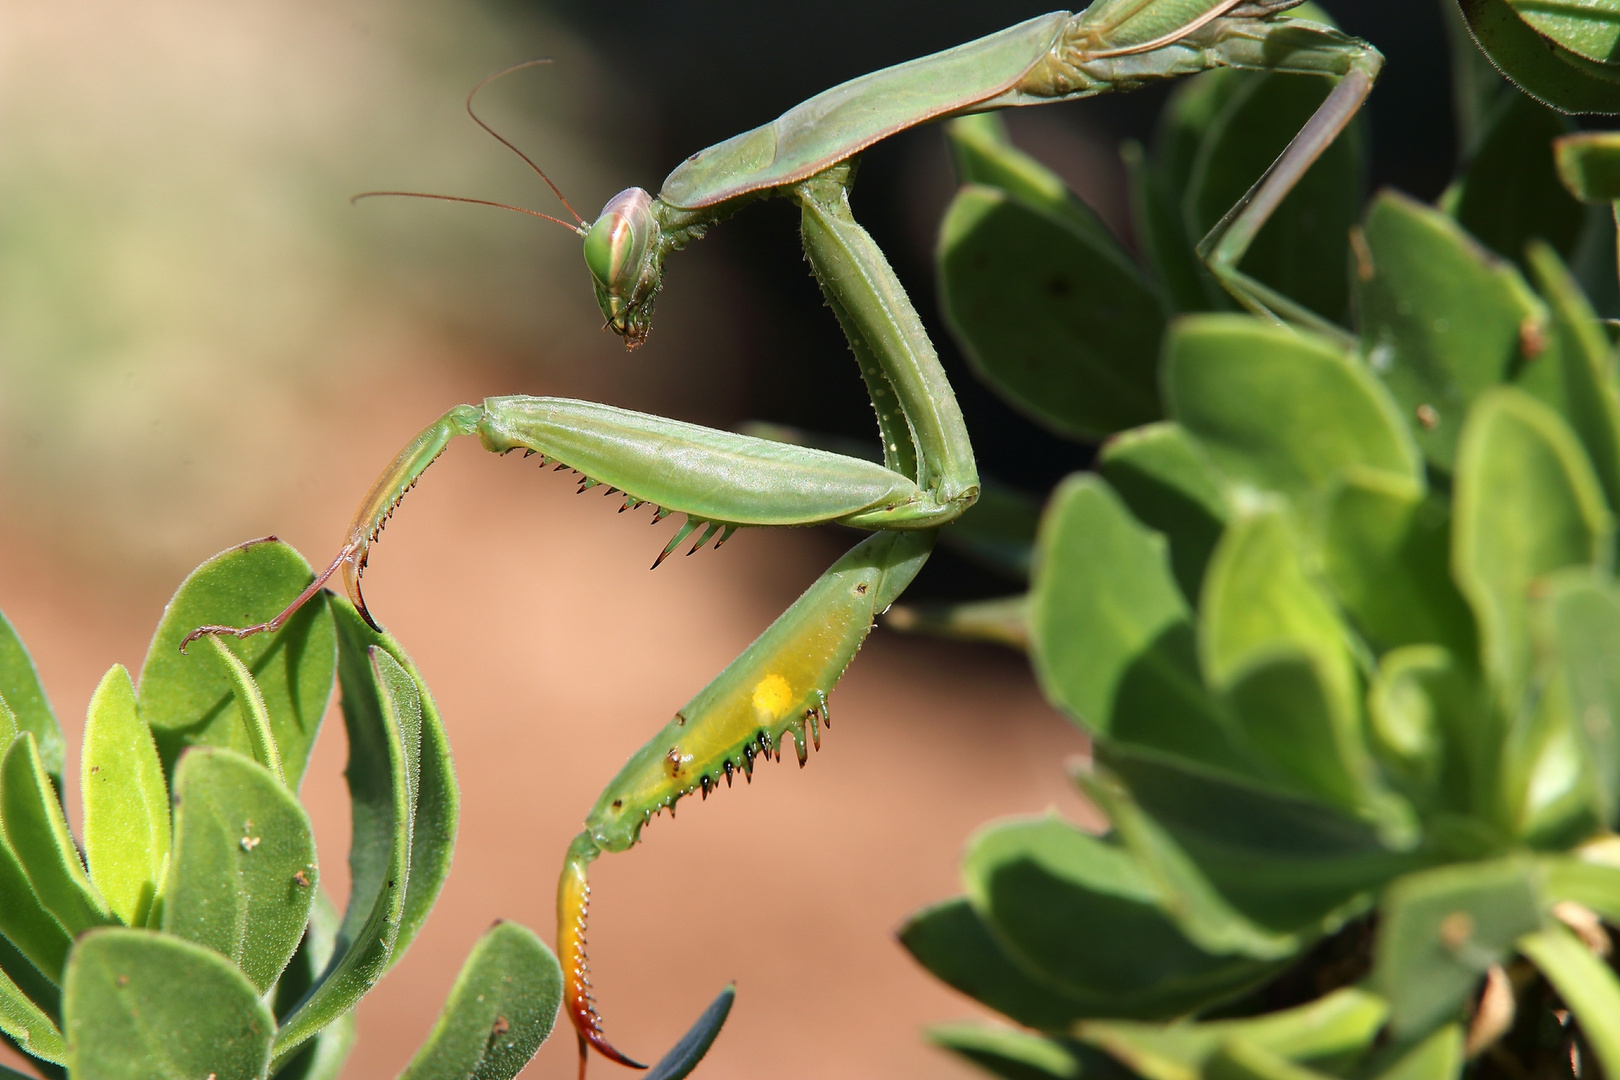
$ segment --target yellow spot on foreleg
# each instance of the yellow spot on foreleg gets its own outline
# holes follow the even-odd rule
[[[779,674],[772,673],[767,675],[757,683],[752,696],[752,703],[757,712],[768,714],[771,718],[777,718],[784,714],[793,703],[793,691],[788,681]]]

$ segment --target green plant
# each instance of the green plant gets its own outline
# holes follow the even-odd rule
[[[991,823],[970,840],[962,871],[965,895],[920,912],[902,929],[903,944],[937,977],[1023,1026],[953,1025],[933,1030],[934,1041],[1000,1076],[1234,1080],[1620,1076],[1620,992],[1605,926],[1620,916],[1620,585],[1615,581],[1616,514],[1620,512],[1620,388],[1614,344],[1565,262],[1579,255],[1614,282],[1613,230],[1558,186],[1551,143],[1568,124],[1510,88],[1492,98],[1470,165],[1436,207],[1387,191],[1359,210],[1359,148],[1352,137],[1302,181],[1252,247],[1250,273],[1342,324],[1322,334],[1231,313],[1193,255],[1232,183],[1276,154],[1291,115],[1309,112],[1321,89],[1286,76],[1218,71],[1182,85],[1168,103],[1152,156],[1133,149],[1136,225],[1151,275],[1038,163],[1011,147],[994,119],[956,120],[949,133],[963,183],[940,230],[938,268],[944,313],[980,376],[1039,423],[1077,438],[1104,438],[1094,470],[1068,477],[1050,496],[1035,533],[1028,594],[999,601],[902,611],[905,625],[1024,644],[1046,697],[1092,737],[1093,761],[1075,779],[1112,825],[1101,837],[1052,815]],[[1609,158],[1586,160],[1588,176],[1620,175]],[[1589,198],[1613,199],[1620,185],[1594,183]]]
[[[450,866],[459,799],[447,741],[430,693],[398,642],[369,628],[346,601],[320,594],[277,633],[228,646],[216,638],[183,656],[180,641],[199,622],[266,618],[313,579],[309,567],[294,550],[272,540],[231,548],[189,575],[165,610],[136,683],[119,664],[106,674],[88,707],[82,756],[83,856],[69,831],[61,802],[64,739],[23,644],[0,616],[0,1032],[47,1074],[85,1080],[318,1079],[336,1076],[355,1038],[353,1006],[403,953],[428,915]],[[561,995],[561,971],[549,949],[526,928],[502,922],[475,945],[434,1030],[403,1075],[415,1079],[515,1076],[552,1029]],[[349,908],[340,915],[322,892],[311,826],[296,793],[336,678],[341,684],[354,827]]]

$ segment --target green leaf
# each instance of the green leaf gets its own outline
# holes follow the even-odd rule
[[[1620,672],[1613,660],[1620,652],[1620,590],[1596,576],[1578,573],[1557,576],[1540,604],[1545,605],[1550,634],[1558,662],[1557,673],[1567,681],[1570,752],[1580,771],[1590,773],[1596,823],[1612,823],[1620,809]]]
[[[1420,460],[1407,430],[1388,395],[1367,369],[1324,339],[1246,316],[1211,315],[1182,318],[1172,329],[1165,351],[1164,382],[1169,413],[1195,438],[1234,492],[1246,488],[1274,492],[1290,500],[1301,523],[1314,534],[1324,502],[1346,472],[1355,467],[1383,470],[1421,481]]]
[[[1146,1019],[1167,1018],[1199,1009],[1263,979],[1275,966],[1243,955],[1212,955],[1191,942],[1160,908],[1162,897],[1128,851],[1089,835],[1054,816],[1005,820],[982,829],[970,840],[962,869],[969,900],[1011,957],[1040,980],[1058,984],[1074,996],[1094,1000],[1089,1015]],[[1076,935],[1077,926],[1089,927],[1090,933]]]
[[[303,1042],[354,1006],[386,970],[395,947],[405,909],[422,730],[420,697],[408,673],[383,649],[358,643],[349,623],[359,621],[350,608],[340,616],[340,672],[343,708],[351,756],[345,775],[349,782],[352,812],[351,893],[334,956],[319,981],[283,1023],[276,1037],[274,1067],[285,1065]]]
[[[1238,1037],[1229,1039],[1206,1061],[1203,1071],[1204,1080],[1325,1080],[1325,1074],[1295,1064],[1274,1052]]]
[[[1493,64],[1526,94],[1564,113],[1620,113],[1620,86],[1596,73],[1600,65],[1575,66],[1581,57],[1538,33],[1517,15],[1510,0],[1458,0],[1473,38]]]
[[[1615,373],[1616,358],[1605,330],[1557,253],[1545,244],[1532,244],[1527,254],[1536,282],[1552,313],[1558,363],[1531,366],[1556,373],[1542,382],[1554,384],[1543,389],[1522,378],[1519,382],[1564,415],[1584,447],[1612,511],[1620,511],[1620,386]]]
[[[1425,811],[1447,808],[1465,813],[1490,807],[1495,748],[1478,737],[1478,718],[1487,707],[1469,669],[1462,667],[1446,649],[1431,645],[1412,645],[1389,651],[1382,657],[1368,693],[1369,730],[1380,760],[1403,794]]]
[[[735,995],[735,983],[726,986],[670,1051],[645,1073],[646,1080],[683,1080],[702,1060],[718,1035],[730,1011]]]
[[[8,901],[0,906],[0,933],[44,976],[59,984],[72,936],[41,902],[22,865],[0,828],[0,894]],[[19,736],[11,745],[20,745]]]
[[[1470,406],[1484,390],[1507,380],[1520,364],[1532,358],[1525,351],[1545,339],[1546,311],[1515,269],[1484,250],[1448,215],[1397,193],[1385,191],[1373,200],[1360,232],[1363,242],[1357,264],[1358,319],[1366,361],[1381,377],[1406,417],[1417,421],[1416,439],[1429,461],[1442,470],[1452,470],[1458,437]]]
[[[401,1076],[401,1080],[510,1080],[523,1068],[552,1031],[562,994],[562,971],[553,954],[533,932],[515,923],[499,922],[480,938],[465,962],[434,1028]]]
[[[68,1041],[68,1068],[75,1080],[195,1080],[212,1075],[218,1080],[256,1080],[265,1076],[274,1021],[251,984],[232,964],[209,949],[153,932],[118,928],[94,931],[78,942],[68,968],[64,990],[65,1031]]]
[[[147,653],[137,686],[140,714],[154,732],[166,771],[171,772],[182,749],[194,745],[221,746],[252,755],[249,724],[236,703],[232,679],[207,647],[193,647],[189,655],[179,653],[180,642],[192,629],[209,624],[247,626],[266,621],[280,612],[314,577],[299,553],[278,541],[259,541],[226,550],[201,565],[187,577],[166,608]],[[316,595],[278,631],[225,642],[252,673],[262,694],[289,786],[296,792],[330,696],[335,660],[332,621],[324,593]]]
[[[279,1021],[284,1018],[316,982],[327,966],[335,950],[341,917],[324,890],[317,890],[307,932],[275,987],[273,1010]],[[277,1080],[336,1080],[357,1039],[358,1031],[355,1010],[351,1010],[329,1024],[305,1043],[274,1075]]]
[[[1191,613],[1172,576],[1163,538],[1138,525],[1105,482],[1093,475],[1076,474],[1062,482],[1050,500],[1038,538],[1029,612],[1032,665],[1047,696],[1091,733],[1114,740],[1142,744],[1243,771],[1247,768],[1228,745],[1217,707],[1204,688],[1198,672]]]
[[[1488,123],[1484,138],[1461,181],[1451,210],[1458,221],[1472,236],[1502,257],[1523,263],[1526,244],[1535,238],[1547,242],[1567,257],[1573,252],[1586,213],[1561,184],[1553,156],[1552,141],[1573,128],[1568,119],[1520,93],[1504,94]]]
[[[137,713],[135,692],[123,665],[115,665],[102,680],[89,703],[81,760],[81,789],[83,793],[85,850],[91,879],[117,919],[130,926],[144,925],[161,891],[170,845],[169,793],[151,734]]]
[[[1509,5],[1533,29],[1563,48],[1599,64],[1620,64],[1620,21],[1612,5],[1603,3],[1548,3],[1544,0],[1508,0]]]
[[[1470,414],[1459,444],[1455,487],[1452,568],[1458,586],[1471,605],[1480,631],[1484,667],[1508,716],[1514,714],[1528,675],[1530,649],[1527,600],[1532,581],[1555,570],[1578,565],[1609,565],[1614,527],[1592,468],[1571,430],[1552,410],[1518,390],[1502,388],[1483,395]]]
[[[1592,954],[1582,942],[1561,926],[1552,926],[1521,938],[1517,946],[1542,972],[1574,1015],[1587,1044],[1592,1050],[1605,1075],[1620,1075],[1620,1028],[1614,1021],[1620,1014],[1620,983],[1611,967]]]
[[[1593,131],[1563,136],[1554,143],[1554,153],[1560,179],[1571,194],[1584,202],[1607,205],[1620,199],[1620,133]]]
[[[898,932],[900,942],[920,964],[947,985],[1022,1024],[1042,1031],[1061,1031],[1088,1014],[1094,1002],[1076,997],[1051,984],[1039,981],[1007,956],[966,898],[957,898],[929,907],[911,916]]]
[[[184,754],[175,772],[175,843],[162,917],[165,932],[209,947],[232,960],[261,992],[277,980],[303,936],[318,878],[314,843],[309,818],[294,796],[266,769],[238,753],[220,748],[197,747]]]
[[[1142,811],[1171,836],[1225,900],[1249,919],[1272,932],[1306,934],[1335,926],[1345,908],[1396,875],[1422,865],[1419,855],[1389,851],[1372,828],[1321,805],[1136,748],[1108,744],[1095,748],[1096,759],[1121,779]]]
[[[269,771],[280,783],[285,784],[285,777],[267,709],[262,694],[247,667],[218,635],[209,635],[205,638],[230,676],[239,712],[245,724],[252,758]]]
[[[1552,905],[1566,901],[1578,904],[1594,912],[1610,924],[1620,924],[1620,867],[1565,855],[1543,856],[1539,864],[1542,877],[1541,893],[1546,903]]]
[[[63,1063],[66,1051],[63,1036],[51,1019],[8,975],[0,971],[0,1029],[22,1049],[35,1057],[57,1064]]]
[[[1287,195],[1254,240],[1242,262],[1243,271],[1331,321],[1342,321],[1348,308],[1348,234],[1361,204],[1362,142],[1359,125],[1353,123],[1327,149]],[[1184,189],[1182,208],[1188,234],[1195,242],[1207,234],[1269,168],[1334,88],[1332,81],[1308,75],[1270,72],[1247,76],[1223,102],[1200,145]]]
[[[1462,863],[1408,875],[1391,886],[1383,899],[1371,986],[1391,1004],[1391,1030],[1397,1040],[1409,1041],[1426,1036],[1436,1028],[1460,1018],[1471,994],[1490,967],[1503,961],[1519,937],[1542,927],[1540,904],[1534,882],[1534,862],[1516,857],[1487,862]]]
[[[993,643],[1024,652],[1029,646],[1028,621],[1028,598],[1025,594],[987,600],[953,603],[937,603],[897,604],[890,608],[885,618],[886,625],[901,632],[921,634],[953,640]]]
[[[958,1023],[932,1026],[925,1033],[928,1041],[1005,1080],[1109,1080],[1128,1080],[1130,1074],[1111,1059],[1084,1045],[1007,1028],[980,1023]]]
[[[1478,651],[1471,613],[1450,577],[1450,508],[1448,500],[1425,492],[1408,478],[1370,470],[1353,470],[1328,501],[1323,544],[1323,568],[1336,597],[1366,636],[1384,650],[1417,643],[1439,643],[1466,657]]]
[[[33,894],[68,932],[75,936],[89,928],[113,922],[114,917],[84,870],[49,776],[45,770],[31,733],[24,731],[13,742],[0,765],[0,816],[7,842],[30,881]]]
[[[1364,1050],[1376,1036],[1390,1011],[1381,998],[1356,989],[1343,989],[1301,1006],[1249,1019],[1158,1025],[1124,1021],[1095,1021],[1078,1024],[1076,1034],[1082,1041],[1107,1051],[1145,1080],[1198,1080],[1207,1061],[1232,1039],[1239,1039],[1296,1063],[1329,1060]]]
[[[941,307],[974,372],[1013,406],[1047,428],[1072,437],[1093,438],[1161,417],[1155,367],[1165,318],[1161,300],[1115,241],[1104,246],[1094,233],[1076,227],[1070,215],[1033,204],[1000,189],[970,184],[957,192],[941,223],[937,260]]]
[[[1096,468],[1139,522],[1164,536],[1169,545],[1170,562],[1176,580],[1189,604],[1196,604],[1207,564],[1230,513],[1217,475],[1200,447],[1179,424],[1165,421],[1124,432],[1109,440],[1100,450]]]
[[[1121,145],[1121,156],[1127,168],[1133,225],[1140,249],[1150,264],[1157,282],[1175,312],[1201,311],[1213,306],[1205,282],[1211,276],[1196,255],[1192,241],[1188,239],[1177,192],[1169,186],[1164,170],[1157,162],[1148,160],[1141,145],[1132,139]],[[1176,91],[1198,82],[1201,76],[1177,80]],[[1239,74],[1231,69],[1217,69],[1205,75]],[[1173,93],[1171,105],[1177,100]]]
[[[61,729],[39,682],[37,672],[29,655],[9,622],[0,613],[0,697],[8,707],[18,730],[32,732],[42,761],[56,788],[60,793],[65,757],[65,744]],[[3,745],[10,745],[9,738]]]
[[[1461,1024],[1452,1024],[1442,1027],[1377,1075],[1377,1080],[1456,1080],[1464,1065],[1464,1038]]]

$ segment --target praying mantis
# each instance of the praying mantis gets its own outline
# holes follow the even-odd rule
[[[980,487],[961,411],[921,321],[882,252],[851,215],[848,196],[858,153],[906,128],[957,115],[1088,97],[1224,66],[1334,76],[1338,84],[1284,152],[1197,248],[1211,271],[1244,307],[1265,317],[1321,327],[1325,320],[1242,273],[1241,257],[1273,210],[1362,105],[1383,63],[1374,47],[1323,25],[1283,14],[1302,0],[1098,0],[1081,13],[1049,13],[952,49],[854,79],[812,98],[769,123],[692,155],[669,174],[657,196],[633,187],[613,197],[592,223],[525,211],[576,231],[606,323],[632,350],[646,341],[666,258],[754,199],[784,196],[801,207],[803,244],[811,269],[850,344],[874,407],[883,450],[882,464],[579,400],[509,395],[451,409],[407,445],[368,491],[333,562],[285,612],[257,627],[200,627],[192,636],[273,631],[339,571],[355,608],[375,626],[359,587],[371,544],[406,493],[455,436],[475,436],[492,453],[522,451],[624,496],[624,509],[652,503],[656,520],[677,511],[686,517],[659,561],[701,528],[691,551],[723,543],[735,529],[838,523],[873,533],[828,569],[799,599],[634,755],[603,792],[567,853],[558,891],[558,947],[566,974],[565,1002],[579,1039],[581,1077],[591,1048],[624,1065],[642,1067],[607,1041],[591,990],[585,936],[589,902],[588,865],[602,853],[628,850],[650,818],[686,796],[750,774],[758,755],[779,757],[789,738],[801,765],[828,718],[826,698],[881,613],[906,588],[928,557],[937,531],[973,505]]]

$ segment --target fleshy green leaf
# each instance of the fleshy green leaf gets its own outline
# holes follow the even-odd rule
[[[277,615],[314,577],[308,565],[296,551],[278,541],[260,541],[228,549],[202,564],[187,577],[165,610],[143,663],[137,693],[141,716],[153,730],[167,771],[171,772],[182,749],[192,745],[222,746],[252,755],[249,727],[237,704],[231,677],[208,647],[195,642],[186,655],[179,652],[179,643],[192,630],[208,623],[248,627]],[[225,642],[253,674],[263,697],[289,786],[296,791],[330,696],[335,660],[332,620],[324,594],[319,594],[295,614],[280,631]]]
[[[1564,113],[1620,113],[1620,84],[1598,74],[1601,65],[1587,63],[1578,69],[1581,57],[1540,34],[1516,14],[1511,0],[1458,0],[1472,36],[1491,62],[1526,94]]]
[[[728,984],[673,1047],[644,1074],[647,1080],[683,1080],[702,1060],[718,1035],[730,1011],[735,995],[735,984]]]
[[[401,1080],[510,1080],[524,1067],[553,1028],[561,998],[563,977],[558,962],[543,942],[531,931],[515,923],[499,922],[481,937],[466,960],[432,1032],[401,1075]]]
[[[1608,204],[1620,199],[1620,133],[1593,131],[1564,136],[1556,141],[1554,151],[1560,177],[1566,188],[1579,199],[1589,203]]]
[[[1242,955],[1212,955],[1189,941],[1161,908],[1163,899],[1128,851],[1087,834],[1053,816],[1005,821],[987,827],[971,838],[962,871],[970,901],[1010,956],[1042,981],[1057,983],[1075,996],[1094,1000],[1089,1015],[1149,1019],[1175,1016],[1203,1007],[1264,978],[1274,966]],[[1090,933],[1076,935],[1077,926],[1089,927]]]
[[[1248,316],[1187,316],[1176,323],[1167,342],[1163,374],[1169,412],[1196,439],[1231,486],[1275,492],[1291,501],[1302,524],[1314,533],[1324,501],[1347,471],[1356,467],[1387,471],[1421,481],[1419,458],[1407,430],[1388,395],[1368,370],[1325,340]]]
[[[35,1057],[60,1065],[64,1060],[66,1049],[62,1035],[50,1018],[10,977],[0,971],[0,1029],[22,1049]]]
[[[1361,1051],[1372,1042],[1390,1012],[1382,999],[1357,989],[1343,989],[1301,1006],[1250,1019],[1209,1021],[1172,1025],[1157,1025],[1123,1021],[1095,1021],[1078,1024],[1076,1034],[1082,1041],[1107,1051],[1145,1080],[1199,1080],[1204,1065],[1228,1040],[1239,1038],[1290,1061],[1306,1063]]]
[[[68,1068],[75,1080],[131,1080],[134,1076],[156,1080],[195,1080],[212,1075],[218,1080],[258,1080],[265,1076],[274,1021],[251,984],[231,963],[209,949],[154,932],[119,928],[95,931],[78,942],[68,968],[64,990],[64,1025],[69,1047]]]
[[[1611,924],[1620,924],[1620,867],[1562,855],[1543,857],[1540,862],[1542,878],[1542,895],[1547,903],[1572,902],[1591,910]]]
[[[1163,538],[1138,525],[1105,482],[1090,474],[1077,474],[1064,481],[1051,498],[1039,532],[1029,611],[1032,663],[1046,696],[1092,733],[1114,740],[1146,745],[1242,771],[1246,770],[1227,743],[1218,710],[1199,677],[1190,610],[1171,573]]]
[[[1019,410],[1057,433],[1080,438],[1095,437],[1160,418],[1155,365],[1165,317],[1161,301],[1117,243],[1075,226],[1070,215],[1033,204],[1001,189],[969,184],[955,195],[940,226],[937,262],[941,305],[948,323],[977,375]]]
[[[305,995],[325,970],[335,950],[341,917],[324,890],[318,890],[305,936],[276,986],[273,1009],[278,1019],[284,1018]],[[356,1010],[350,1010],[326,1026],[316,1035],[304,1043],[288,1062],[277,1070],[274,1080],[336,1080],[358,1036]]]
[[[929,907],[913,915],[897,932],[901,943],[921,965],[947,985],[1022,1024],[1042,1031],[1061,1031],[1088,1014],[1094,1002],[1076,997],[1049,983],[1043,983],[1010,959],[965,898],[957,898]]]
[[[1506,381],[1545,335],[1546,311],[1514,268],[1485,251],[1446,214],[1388,190],[1374,199],[1359,233],[1363,240],[1357,264],[1357,298],[1363,350],[1370,367],[1379,374],[1407,418],[1418,423],[1414,435],[1429,461],[1443,470],[1452,470],[1461,425],[1472,403],[1487,388]]]
[[[197,747],[184,754],[175,772],[175,842],[163,914],[163,931],[209,947],[232,960],[261,992],[275,983],[302,938],[318,878],[314,842],[308,817],[297,801],[268,770],[242,755],[220,748]]]
[[[1572,129],[1569,120],[1523,94],[1504,94],[1489,121],[1484,137],[1459,185],[1452,211],[1459,223],[1479,241],[1502,257],[1523,263],[1527,243],[1533,239],[1545,241],[1567,257],[1572,253],[1586,213],[1561,184],[1553,157],[1552,140]]]
[[[40,684],[31,658],[9,622],[0,613],[0,697],[8,707],[18,730],[32,732],[46,770],[57,789],[61,790],[65,753],[65,745],[61,729]],[[4,745],[10,746],[9,738]]]
[[[37,969],[53,982],[60,983],[67,953],[72,943],[72,936],[41,902],[16,854],[4,836],[4,829],[0,827],[0,896],[6,897],[6,903],[0,905],[0,933]],[[19,736],[11,745],[16,745],[21,741]]]
[[[1272,1051],[1239,1037],[1233,1037],[1224,1042],[1205,1063],[1203,1071],[1204,1080],[1325,1080],[1325,1074],[1297,1065]]]
[[[1620,1075],[1620,1027],[1614,1020],[1620,1013],[1620,981],[1608,965],[1593,955],[1581,941],[1561,926],[1552,926],[1521,938],[1517,946],[1542,972],[1574,1015],[1583,1036],[1606,1075]]]
[[[1007,1028],[978,1023],[959,1023],[931,1026],[925,1033],[929,1041],[995,1076],[1012,1080],[1123,1080],[1131,1075],[1111,1059],[1084,1045]]]
[[[1487,862],[1461,863],[1409,875],[1392,885],[1383,899],[1371,986],[1391,1003],[1391,1031],[1398,1040],[1415,1040],[1460,1017],[1470,995],[1490,967],[1503,961],[1518,938],[1542,927],[1540,903],[1533,884],[1533,863],[1523,857]]]
[[[1403,1056],[1377,1076],[1377,1080],[1454,1080],[1460,1073],[1464,1064],[1464,1036],[1460,1025],[1452,1024],[1441,1028]]]
[[[1459,664],[1448,650],[1434,645],[1414,645],[1392,650],[1382,657],[1368,693],[1369,730],[1380,760],[1401,791],[1426,811],[1445,806],[1462,813],[1490,806],[1494,748],[1477,737],[1477,718],[1487,706],[1469,669]]]
[[[1479,628],[1485,668],[1508,715],[1516,712],[1530,662],[1527,592],[1536,578],[1566,567],[1610,564],[1613,524],[1595,476],[1575,436],[1556,413],[1519,390],[1503,388],[1483,396],[1471,412],[1459,445],[1454,505],[1452,568],[1458,586],[1472,607]]]
[[[1596,576],[1579,572],[1555,578],[1543,603],[1557,660],[1556,673],[1567,681],[1569,755],[1581,771],[1590,775],[1595,823],[1612,823],[1620,809],[1620,672],[1613,659],[1620,654],[1620,593],[1611,583]],[[1559,775],[1568,775],[1569,769],[1562,768]]]
[[[169,794],[151,733],[138,715],[134,689],[123,665],[115,665],[102,680],[89,704],[81,763],[81,789],[83,793],[85,848],[90,877],[114,914],[127,926],[144,925],[163,887],[163,877],[170,846]]]
[[[1220,489],[1220,480],[1201,448],[1178,423],[1166,422],[1137,428],[1110,439],[1098,453],[1097,471],[1121,498],[1137,520],[1166,538],[1173,575],[1190,605],[1197,602],[1205,569],[1230,513]]]
[[[1548,3],[1544,0],[1508,0],[1509,5],[1533,29],[1563,48],[1596,63],[1613,65],[1620,62],[1620,19],[1611,5],[1601,3]],[[1620,80],[1620,70],[1616,70],[1615,77]]]
[[[228,673],[231,679],[239,713],[244,721],[252,758],[265,768],[281,783],[285,784],[285,777],[266,704],[254,678],[240,658],[228,647],[220,636],[210,634],[206,640]]]
[[[0,813],[6,840],[29,879],[34,895],[70,934],[76,935],[87,929],[114,921],[113,915],[87,875],[31,733],[23,731],[13,743],[0,764]]]

